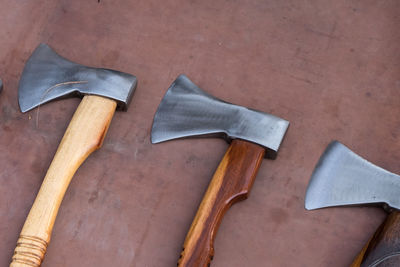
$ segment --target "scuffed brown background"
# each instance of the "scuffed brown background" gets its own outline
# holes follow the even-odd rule
[[[303,208],[305,190],[312,170],[325,147],[333,139],[338,139],[369,160],[393,172],[400,173],[400,1],[383,1],[229,0],[140,0],[136,1],[108,0],[34,0],[0,0],[0,73],[5,85],[0,101],[0,266],[8,266],[18,235],[58,144],[79,101],[74,99],[53,102],[25,114],[20,113],[17,101],[17,84],[25,62],[35,47],[41,42],[47,43],[63,56],[86,65],[116,69],[135,74],[138,78],[139,84],[128,113],[116,113],[102,149],[94,153],[76,173],[62,204],[43,266],[144,266],[152,267],[175,266],[184,238],[208,183],[227,146],[222,139],[191,139],[151,145],[149,138],[152,117],[167,88],[179,73],[185,73],[204,90],[224,100],[275,114],[292,122],[276,161],[264,160],[249,199],[233,207],[224,219],[216,239],[213,267],[347,266],[386,215],[379,208],[336,208],[307,212]]]

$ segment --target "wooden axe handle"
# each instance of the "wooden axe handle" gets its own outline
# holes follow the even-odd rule
[[[95,150],[101,147],[102,143],[107,131],[116,108],[116,102],[110,99],[98,96],[91,95],[83,98],[70,123],[59,146],[38,193],[20,234],[10,266],[15,267],[35,267],[40,266],[49,243],[52,230],[59,207],[69,184],[75,172],[87,157]]]
[[[210,183],[201,203],[184,242],[183,249],[181,256],[178,262],[178,266],[184,267],[201,267],[209,265],[214,253],[213,243],[219,226],[225,213],[233,203],[247,198],[265,153],[265,149],[258,145],[249,142],[235,139],[232,142],[219,165]]]
[[[384,222],[382,223],[373,236],[367,243],[352,264],[351,267],[359,267],[392,266],[400,266],[400,211],[392,211],[388,216]]]

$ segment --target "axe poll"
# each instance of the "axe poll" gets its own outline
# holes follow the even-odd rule
[[[381,205],[389,214],[385,221],[380,226],[361,251],[350,267],[355,267],[400,266],[400,176],[383,169],[369,162],[356,154],[339,142],[334,141],[327,148],[321,157],[315,168],[308,186],[305,201],[305,208],[308,210],[337,206],[356,205]]]
[[[230,206],[237,201],[247,198],[261,163],[264,156],[274,159],[277,153],[290,122],[269,114],[224,102],[204,92],[184,75],[180,75],[169,88],[159,106],[154,118],[151,135],[152,144],[178,138],[200,136],[216,136],[223,137],[231,143],[216,171],[209,185],[186,237],[178,266],[205,266],[209,265],[214,253],[213,242],[223,216]]]
[[[83,97],[63,137],[38,193],[20,234],[10,266],[14,267],[21,266],[40,266],[47,248],[57,213],[67,188],[75,172],[83,162],[92,152],[101,147],[103,141],[115,111],[117,107],[126,110],[137,84],[136,77],[129,74],[111,70],[88,67],[71,62],[61,57],[45,44],[41,44],[36,49],[27,62],[20,80],[18,94],[21,111],[25,112],[52,100],[73,95]]]

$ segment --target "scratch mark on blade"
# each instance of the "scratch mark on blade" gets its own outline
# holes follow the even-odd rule
[[[40,103],[44,100],[44,99],[51,91],[60,86],[74,84],[79,84],[88,83],[88,81],[68,81],[70,82],[65,82],[56,84],[47,89],[46,90],[43,94],[39,102]],[[38,128],[38,125],[39,111],[41,104],[40,105],[39,103],[36,115],[36,128]]]

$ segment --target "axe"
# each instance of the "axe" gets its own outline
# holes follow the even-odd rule
[[[385,170],[371,163],[357,155],[341,143],[334,141],[327,148],[321,157],[313,173],[307,189],[305,201],[305,208],[308,210],[335,206],[358,205],[381,205],[390,214],[364,247],[351,265],[353,267],[359,266],[366,267],[381,266],[400,266],[400,211],[400,176]]]
[[[21,111],[25,112],[52,100],[73,95],[83,97],[63,137],[49,168],[20,234],[10,266],[40,266],[49,243],[52,230],[59,207],[68,186],[75,172],[83,162],[90,154],[101,146],[116,108],[126,109],[130,101],[136,86],[136,78],[132,75],[111,70],[86,67],[69,61],[61,57],[45,44],[41,44],[36,49],[27,62],[20,80],[18,94]]]
[[[186,237],[178,266],[205,266],[209,265],[214,253],[213,242],[222,218],[227,210],[233,203],[247,198],[261,163],[264,156],[274,159],[290,122],[269,114],[224,102],[204,92],[184,75],[180,75],[169,88],[159,106],[154,118],[151,134],[152,144],[178,138],[201,136],[217,136],[225,138],[228,142],[232,141],[217,169],[209,185]]]

